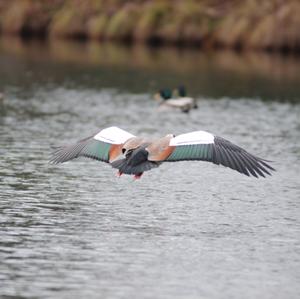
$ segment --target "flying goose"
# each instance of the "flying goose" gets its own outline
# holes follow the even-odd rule
[[[245,150],[227,140],[204,131],[196,131],[176,136],[169,134],[159,139],[151,140],[135,136],[128,132],[116,127],[109,127],[96,134],[81,140],[72,145],[60,147],[53,153],[49,163],[55,164],[62,163],[80,157],[85,157],[109,163],[112,167],[118,169],[118,177],[123,174],[134,175],[135,180],[140,178],[144,172],[157,167],[163,162],[171,162],[189,160],[196,160],[212,162],[217,165],[221,164],[248,176],[252,176],[256,177],[260,176],[265,177],[265,174],[271,175],[270,170],[276,170],[268,164],[269,161],[259,158],[249,153]]]

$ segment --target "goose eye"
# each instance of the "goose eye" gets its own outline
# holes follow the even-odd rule
[[[128,149],[125,154],[125,155],[127,159],[130,155],[131,157],[131,155],[133,151],[133,149]]]
[[[122,148],[122,153],[124,154],[126,150],[127,149]]]

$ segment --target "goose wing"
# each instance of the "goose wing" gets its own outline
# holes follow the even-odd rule
[[[80,157],[85,157],[109,163],[121,154],[123,144],[128,140],[135,137],[135,136],[117,127],[110,127],[100,131],[95,135],[83,139],[72,145],[64,146],[58,148],[51,156],[50,163],[56,164],[61,163]]]
[[[163,148],[159,151],[150,153],[148,159],[152,161],[171,162],[187,160],[195,160],[208,161],[218,165],[222,165],[230,168],[248,176],[252,176],[256,177],[260,176],[265,177],[265,174],[271,175],[270,170],[276,170],[268,164],[266,160],[262,159],[251,154],[242,148],[221,137],[214,136],[213,134],[203,131],[196,131],[189,133],[179,135],[170,139],[168,146]]]

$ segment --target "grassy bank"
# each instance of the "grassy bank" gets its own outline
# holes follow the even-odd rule
[[[138,42],[157,44],[197,45],[206,48],[224,47],[228,48],[300,51],[300,0],[247,0],[243,1],[229,0],[179,0],[175,1],[167,0],[148,1],[142,0],[129,1],[123,0],[45,0],[41,1],[33,0],[0,0],[0,33],[5,34],[15,34],[29,37],[34,36],[68,38],[83,38],[99,40],[112,40],[129,42],[133,41]]]

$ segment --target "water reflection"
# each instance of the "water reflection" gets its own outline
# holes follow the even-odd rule
[[[66,84],[72,70],[72,78],[76,77],[90,86],[114,87],[111,81],[116,82],[120,88],[136,92],[155,91],[162,87],[175,86],[184,83],[193,95],[201,95],[211,97],[221,97],[228,96],[237,98],[244,97],[254,97],[271,100],[299,101],[300,87],[300,57],[274,55],[256,52],[237,53],[232,51],[202,52],[196,49],[192,50],[171,48],[154,49],[139,45],[129,47],[114,44],[94,42],[84,43],[63,40],[37,41],[29,41],[25,43],[15,38],[2,38],[0,42],[1,64],[2,73],[18,77],[20,72],[27,77],[30,85],[43,79],[43,72],[35,68],[47,68],[52,75],[47,77],[49,83],[60,80]],[[5,79],[0,84],[4,85]],[[135,77],[135,83],[131,79]],[[94,77],[98,76],[97,82]],[[17,65],[15,59],[19,60]]]

